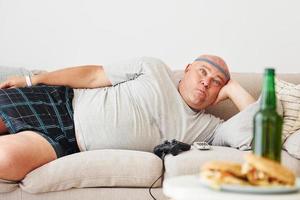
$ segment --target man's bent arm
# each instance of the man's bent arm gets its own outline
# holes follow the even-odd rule
[[[57,86],[61,85],[68,86],[74,88],[96,88],[110,86],[112,85],[110,81],[106,75],[102,66],[92,65],[88,65],[84,66],[72,67],[50,72],[49,72],[33,76],[32,76],[31,80],[33,85],[41,84],[52,85],[57,85]]]
[[[241,111],[247,107],[249,105],[255,102],[255,99],[240,85],[237,81],[231,80],[230,86],[228,89],[228,97],[230,98],[240,111]]]

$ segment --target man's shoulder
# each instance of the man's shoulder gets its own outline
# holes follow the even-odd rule
[[[142,57],[141,60],[142,61],[146,71],[150,72],[150,73],[155,75],[157,77],[164,77],[163,79],[165,79],[165,77],[171,77],[169,78],[173,79],[174,73],[166,63],[162,60],[158,58],[150,57]]]

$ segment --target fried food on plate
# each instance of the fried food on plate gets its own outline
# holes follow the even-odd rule
[[[246,175],[248,180],[252,185],[263,186],[271,186],[278,185],[289,186],[293,186],[295,183],[295,176],[292,171],[275,161],[249,153],[245,157],[246,162],[243,164],[242,169],[242,173]]]
[[[204,181],[210,182],[209,183],[218,186],[216,185],[225,184],[234,184],[247,185],[246,176],[242,174],[241,169],[241,164],[232,162],[224,161],[209,161],[202,166],[200,174]]]

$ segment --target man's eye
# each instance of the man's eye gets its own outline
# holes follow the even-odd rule
[[[213,82],[216,86],[220,86],[221,85],[221,81],[214,79]]]
[[[205,76],[206,74],[207,76],[207,73],[205,69],[201,68],[199,70],[201,74]]]

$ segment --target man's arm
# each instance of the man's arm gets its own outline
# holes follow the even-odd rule
[[[216,104],[221,101],[227,98],[231,99],[236,106],[241,111],[247,107],[249,105],[255,102],[255,100],[240,84],[236,81],[231,79],[220,91],[218,96],[217,99],[214,104]]]
[[[31,77],[32,84],[35,85],[39,84],[54,85],[61,86],[59,85],[68,86],[74,88],[96,88],[110,86],[112,85],[110,81],[105,74],[104,70],[102,66],[91,65],[72,67],[50,72],[37,75]],[[26,87],[26,81],[24,77],[13,77],[0,84],[0,88],[22,87]]]

